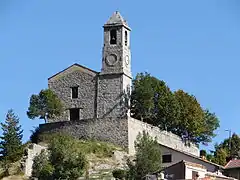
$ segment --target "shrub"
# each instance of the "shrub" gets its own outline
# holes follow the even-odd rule
[[[118,180],[124,180],[122,179],[126,178],[126,171],[121,169],[117,169],[112,172],[114,178],[116,178]]]
[[[40,180],[44,180],[48,179],[50,180],[53,173],[54,169],[50,162],[48,157],[46,151],[42,151],[39,155],[35,157],[33,161],[32,174],[33,177],[36,177]]]
[[[46,154],[42,153],[38,156],[35,158],[33,168],[33,177],[34,177],[51,180],[54,179],[62,179],[75,180],[79,177],[82,176],[87,164],[86,158],[85,157],[82,153],[80,149],[81,149],[77,140],[69,136],[61,135],[60,135],[53,138],[49,145],[49,155],[47,156]]]

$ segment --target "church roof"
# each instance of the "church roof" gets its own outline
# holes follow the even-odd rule
[[[75,71],[77,67],[78,70],[82,70],[81,71],[89,74],[94,76],[95,75],[99,73],[100,72],[97,72],[93,70],[83,66],[79,64],[76,63],[72,65],[63,70],[48,78],[48,80],[55,78],[62,75],[73,71],[74,69]]]
[[[126,20],[124,20],[124,19],[118,11],[115,11],[113,14],[105,24],[104,27],[111,26],[116,26],[120,25],[120,26],[122,25],[130,29],[128,25]]]

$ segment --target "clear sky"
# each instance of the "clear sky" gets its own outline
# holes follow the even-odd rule
[[[146,71],[166,82],[172,90],[182,89],[196,96],[202,106],[216,113],[221,122],[221,127],[217,131],[218,136],[213,140],[214,144],[229,136],[225,129],[230,129],[234,132],[239,133],[240,120],[239,116],[240,108],[240,86],[239,82],[240,52],[240,3],[236,0],[229,1],[211,0],[192,1],[182,0],[163,1],[159,0],[146,1],[112,0],[90,0],[86,1],[74,0],[69,1],[59,0],[43,0],[39,1],[27,0],[0,0],[0,79],[1,83],[0,94],[0,121],[4,121],[7,110],[13,108],[19,117],[24,130],[24,140],[28,140],[32,127],[44,122],[37,120],[33,121],[28,119],[26,115],[30,97],[33,93],[37,93],[42,89],[47,87],[47,78],[69,66],[75,62],[98,71],[101,69],[101,57],[103,37],[102,25],[107,21],[114,11],[118,10],[127,21],[132,29],[131,38],[132,60],[132,68],[133,74]],[[206,148],[211,148],[212,144]]]

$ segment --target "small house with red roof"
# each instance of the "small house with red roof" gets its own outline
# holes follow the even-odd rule
[[[240,159],[233,159],[231,160],[225,165],[224,170],[224,174],[230,177],[233,177],[237,179],[240,179]]]

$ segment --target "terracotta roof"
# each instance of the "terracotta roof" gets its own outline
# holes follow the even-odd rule
[[[239,168],[240,168],[240,159],[232,159],[234,160],[230,160],[225,166],[225,169]]]

